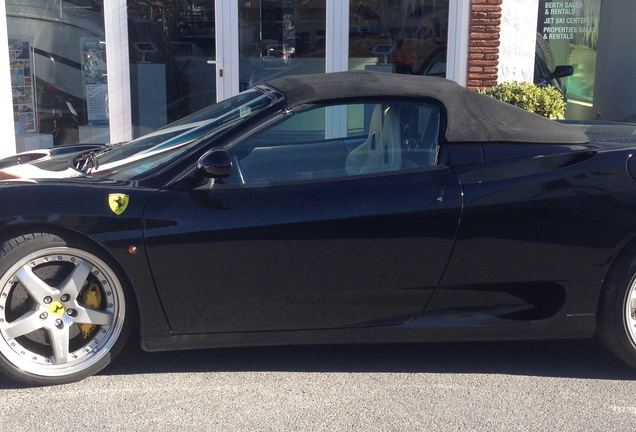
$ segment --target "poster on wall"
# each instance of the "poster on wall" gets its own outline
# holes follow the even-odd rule
[[[31,39],[9,39],[10,70],[12,94],[14,119],[15,130],[16,134],[21,134],[31,132],[36,132],[36,122],[35,118],[36,108],[35,103],[33,67],[31,55]]]
[[[596,56],[599,31],[601,0],[585,0],[569,2],[539,0],[539,6],[537,44],[537,59],[546,63],[547,69],[553,71],[555,65],[570,65],[574,67],[574,74],[567,79],[567,99],[580,104],[591,106],[593,101],[595,74],[596,76]]]
[[[108,97],[106,59],[106,53],[105,44],[101,42],[99,38],[81,38],[82,62],[85,92],[87,107],[87,118],[88,124],[97,125],[101,125],[108,124]]]

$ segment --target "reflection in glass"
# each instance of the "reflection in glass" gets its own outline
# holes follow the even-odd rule
[[[393,73],[445,76],[448,23],[448,0],[395,0],[391,1],[371,0],[350,0],[350,29],[349,36],[350,70],[373,70]]]
[[[540,85],[551,85],[558,89],[570,103],[591,108],[593,104],[594,88],[596,73],[596,61],[600,23],[601,0],[587,0],[580,2],[574,2],[566,8],[549,7],[552,3],[541,0],[539,4],[539,11],[537,29],[536,60],[534,81]],[[556,78],[552,76],[557,65],[571,65],[574,69],[574,74],[567,78]],[[568,109],[568,119],[576,118],[570,113],[578,111]]]
[[[301,0],[296,1],[284,0],[239,0],[239,45],[240,67],[240,89],[243,90],[279,76],[318,73],[323,73],[325,69],[326,8],[324,0],[313,1]]]
[[[439,108],[428,104],[412,102],[382,100],[330,105],[309,105],[294,110],[254,131],[227,149],[234,160],[234,173],[224,181],[230,183],[254,183],[291,182],[373,174],[430,167],[436,164],[437,154],[437,139],[439,135]],[[334,116],[345,120],[341,128],[334,129]]]
[[[27,0],[6,0],[7,21],[10,46],[12,89],[14,104],[14,122],[18,140],[18,151],[32,148],[91,141],[96,142],[106,142],[108,138],[107,84],[103,10],[98,2],[90,0],[61,0],[57,1]],[[41,135],[31,135],[29,147],[20,148],[22,139],[35,131]]]
[[[128,0],[128,22],[133,118],[134,136],[140,136],[188,115],[214,103],[216,99],[215,66],[206,62],[215,58],[215,19],[214,2],[149,2],[141,0]]]
[[[177,159],[179,155],[191,150],[195,146],[203,140],[207,142],[222,131],[235,126],[253,116],[269,108],[275,99],[274,93],[267,94],[260,90],[254,89],[225,100],[185,118],[157,131],[124,144],[97,150],[92,154],[86,155],[91,158],[88,165],[93,176],[107,176],[114,179],[125,180],[138,177],[143,177],[162,168]]]

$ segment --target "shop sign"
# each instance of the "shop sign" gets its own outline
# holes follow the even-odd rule
[[[543,39],[550,40],[554,39],[559,40],[561,39],[574,40],[576,33],[590,33],[596,31],[596,27],[590,21],[590,16],[582,16],[583,2],[551,2],[545,2],[542,8],[543,12],[539,17],[540,25],[542,20],[544,25],[540,28]]]
[[[569,2],[540,0],[537,28],[537,60],[538,64],[535,69],[535,82],[537,78],[537,72],[541,71],[540,80],[545,79],[550,83],[550,76],[557,65],[571,65],[574,69],[574,74],[566,79],[560,79],[559,83],[569,102],[577,103],[581,105],[591,107],[593,103],[596,63],[600,18],[601,0],[584,0]]]

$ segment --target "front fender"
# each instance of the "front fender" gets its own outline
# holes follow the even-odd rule
[[[137,188],[122,182],[106,182],[94,184],[83,184],[79,181],[6,185],[0,186],[0,199],[7,205],[0,206],[0,241],[5,241],[20,235],[33,232],[46,232],[90,242],[114,260],[128,279],[136,297],[140,316],[140,330],[142,335],[157,336],[166,336],[172,334],[158,298],[149,267],[143,240],[143,211],[147,200],[156,191],[149,189]],[[110,208],[109,199],[110,194],[123,194],[128,196],[128,206],[119,216]],[[135,248],[135,253],[131,253],[131,246]]]

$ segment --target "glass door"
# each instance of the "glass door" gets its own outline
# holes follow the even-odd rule
[[[325,73],[326,43],[326,0],[239,0],[238,6],[239,40],[238,52],[239,64],[239,89],[244,90],[263,82],[280,76],[317,73]]]
[[[380,71],[389,73],[446,76],[447,62],[449,15],[449,0],[421,0],[414,1],[398,0],[392,1],[366,0],[350,3],[350,24],[349,37],[350,69],[360,69]]]
[[[216,63],[215,4],[214,0],[193,0],[177,2],[150,2],[143,0],[128,0],[128,40],[130,64],[130,78],[133,133],[135,137],[142,135],[208,106],[216,101]]]

